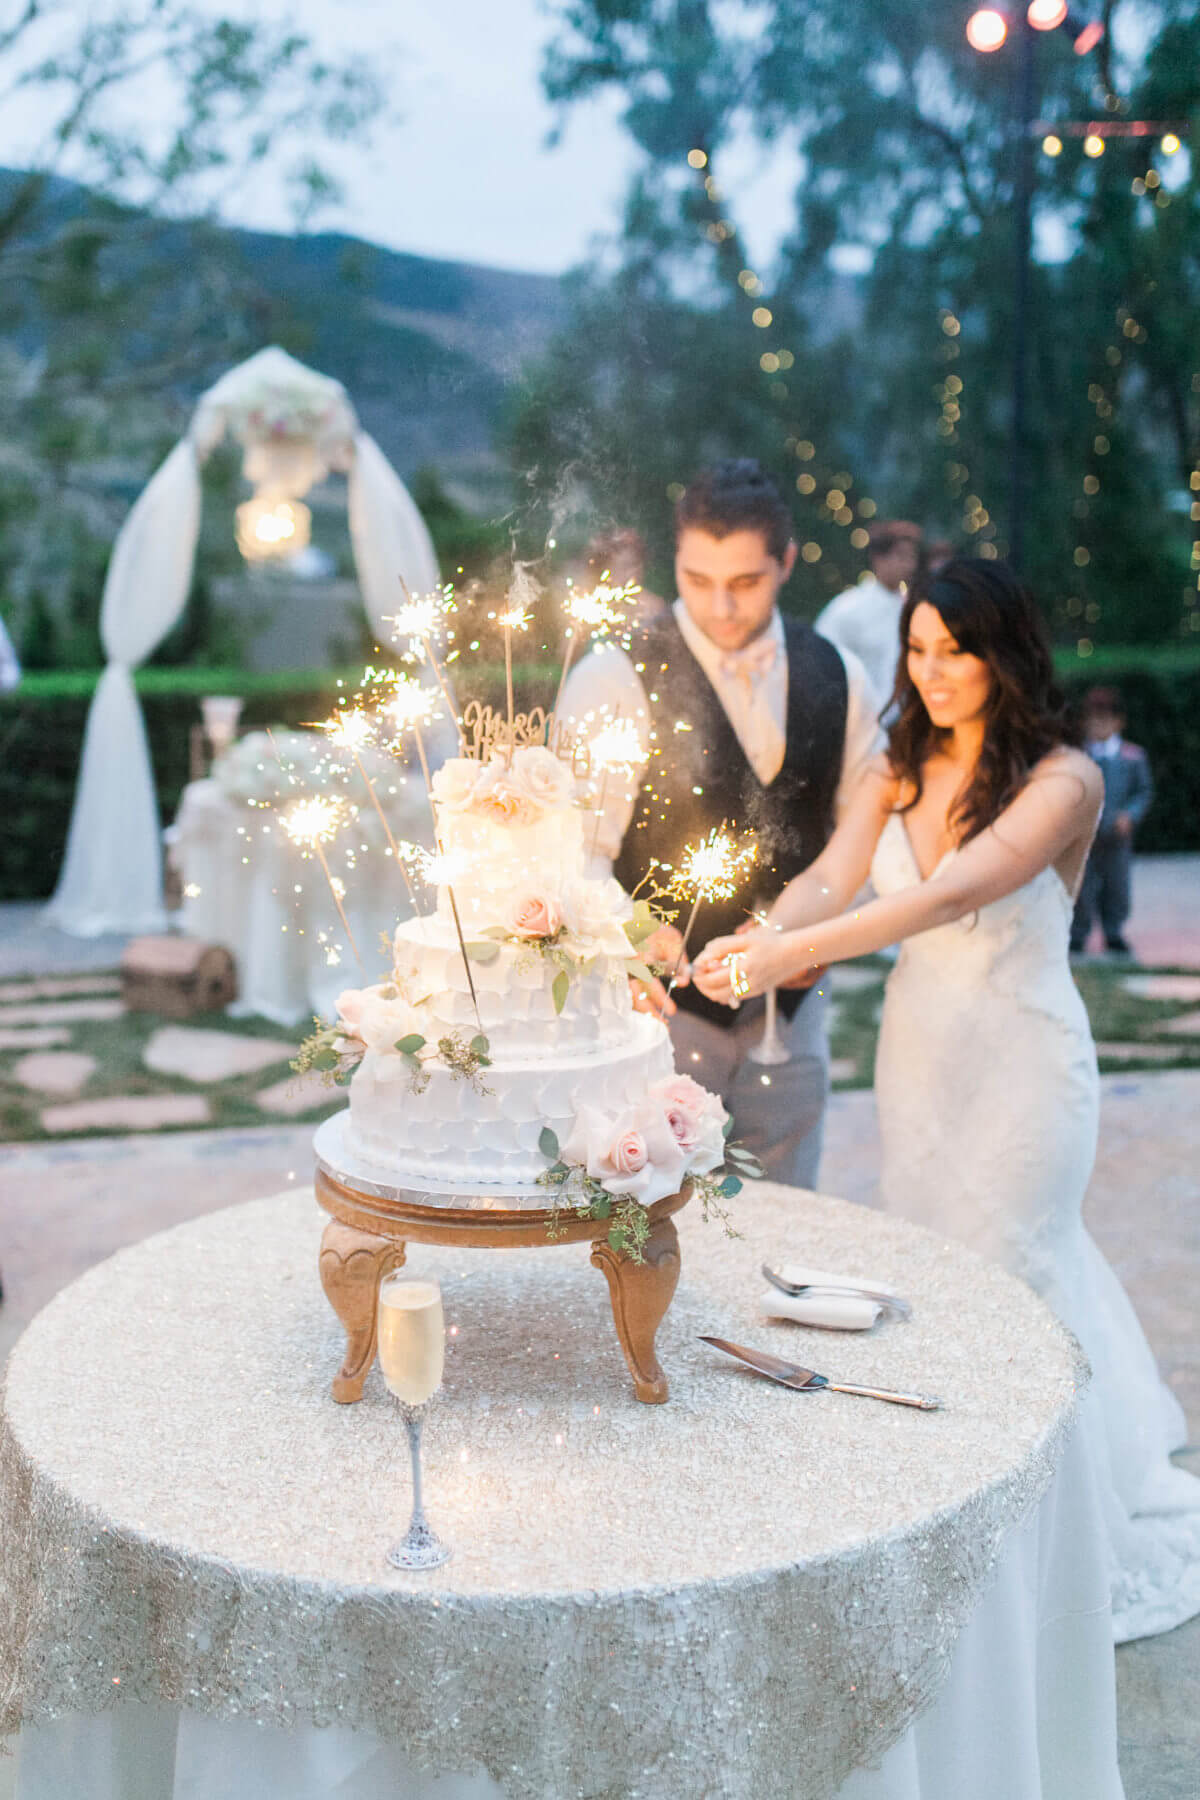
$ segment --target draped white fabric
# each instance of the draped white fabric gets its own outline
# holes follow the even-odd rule
[[[365,611],[384,642],[391,631],[387,621],[404,602],[400,577],[413,594],[429,593],[440,579],[433,546],[422,517],[407,490],[372,437],[360,429],[354,438],[355,452],[348,483],[349,525]]]
[[[257,482],[287,464],[279,490],[298,494],[332,468],[349,470],[349,524],[365,608],[380,637],[388,636],[387,619],[403,601],[401,577],[414,594],[432,591],[439,579],[432,540],[409,493],[373,439],[359,429],[342,385],[307,368],[271,346],[225,375],[199,403],[186,439],[175,448],[138,499],[116,539],[102,600],[101,635],[108,664],[90,709],[66,852],[46,918],[61,929],[78,936],[161,931],[165,927],[159,823],[148,747],[131,673],[166,635],[184,607],[192,576],[202,503],[198,467],[228,430],[247,444],[246,476]],[[267,415],[277,408],[293,409],[292,433],[275,443]]]
[[[155,931],[164,927],[159,823],[148,746],[131,673],[166,635],[183,609],[190,584],[200,517],[200,486],[195,450],[186,440],[173,449],[137,501],[117,537],[106,580],[101,611],[101,638],[108,662],[89,711],[80,772],[64,860],[47,916],[51,923],[78,936]]]

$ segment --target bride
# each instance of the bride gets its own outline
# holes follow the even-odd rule
[[[1088,1020],[1068,965],[1069,920],[1102,803],[1101,773],[1072,742],[1042,628],[1030,595],[1003,563],[959,559],[905,605],[890,740],[821,856],[783,891],[765,928],[712,941],[697,958],[692,977],[709,998],[733,1005],[772,986],[811,979],[814,968],[903,944],[887,988],[874,1077],[883,1149],[884,1208],[971,1245],[1032,1284],[1080,1340],[1093,1368],[1087,1437],[1105,1509],[1112,1561],[1114,1629],[1117,1642],[1166,1631],[1200,1611],[1200,1482],[1168,1461],[1186,1439],[1182,1410],[1162,1381],[1125,1292],[1083,1227],[1080,1210],[1097,1148],[1098,1078]],[[869,874],[878,898],[848,912]]]

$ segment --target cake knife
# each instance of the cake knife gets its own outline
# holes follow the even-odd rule
[[[825,1390],[871,1397],[924,1410],[941,1410],[944,1403],[933,1397],[903,1393],[853,1384],[836,1383],[813,1371],[763,1352],[715,1337],[702,1335],[700,1340],[738,1359],[765,1376],[796,1391],[814,1392]]]

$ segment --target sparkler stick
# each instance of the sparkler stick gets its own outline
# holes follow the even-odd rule
[[[585,627],[597,635],[609,631],[616,625],[624,622],[625,614],[621,609],[641,588],[631,582],[615,589],[603,580],[597,587],[587,593],[570,595],[564,608],[574,624],[567,637],[563,663],[552,712],[556,714],[559,708],[569,669]]]
[[[358,708],[336,715],[320,723],[320,728],[325,731],[331,743],[350,752],[355,765],[364,782],[394,858],[400,868],[414,911],[420,913],[416,892],[405,861],[402,856],[372,781],[361,759],[361,749],[369,742],[373,732],[371,720],[363,710]]]
[[[312,796],[295,803],[289,812],[280,816],[280,821],[286,833],[293,842],[313,852],[319,860],[343,927],[360,969],[364,967],[345,912],[338,886],[329,868],[323,845],[334,837],[342,815],[339,803],[327,797]]]
[[[674,991],[692,927],[702,900],[731,898],[744,874],[757,857],[757,842],[751,838],[739,849],[726,830],[726,822],[722,821],[721,827],[708,833],[699,843],[687,846],[670,884],[671,890],[681,898],[694,895],[681,946],[668,988],[668,996]]]
[[[589,855],[594,857],[597,851],[598,837],[602,822],[609,775],[617,769],[629,776],[648,762],[649,752],[641,742],[635,719],[622,719],[619,709],[588,744],[588,752],[594,769],[603,771]]]
[[[434,627],[444,619],[444,609],[432,595],[423,600],[414,600],[405,580],[401,575],[399,579],[406,598],[406,606],[394,618],[395,636],[407,636],[420,642],[437,681],[457,733],[460,755],[465,751],[465,743],[457,709],[433,647]]]
[[[430,772],[421,726],[431,718],[431,703],[428,695],[417,682],[402,677],[397,681],[396,696],[386,709],[398,725],[412,729],[421,766],[431,813],[437,850],[444,855],[433,794]],[[453,886],[447,881],[446,888],[465,973],[479,1030],[483,1032],[482,1019]]]

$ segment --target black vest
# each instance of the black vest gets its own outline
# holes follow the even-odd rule
[[[756,776],[710,681],[686,644],[672,615],[633,639],[630,654],[645,687],[650,715],[651,757],[613,873],[630,892],[642,881],[653,859],[675,866],[686,846],[726,820],[731,833],[754,832],[759,856],[748,880],[731,899],[701,903],[688,949],[693,953],[714,937],[733,933],[753,909],[769,906],[789,880],[816,859],[833,831],[835,798],[842,766],[847,709],[846,668],[836,648],[801,621],[784,620],[788,673],[785,754],[779,774],[766,786]],[[679,1006],[728,1027],[737,1015],[688,986],[675,991]],[[780,1009],[790,1018],[808,990],[779,992]]]

